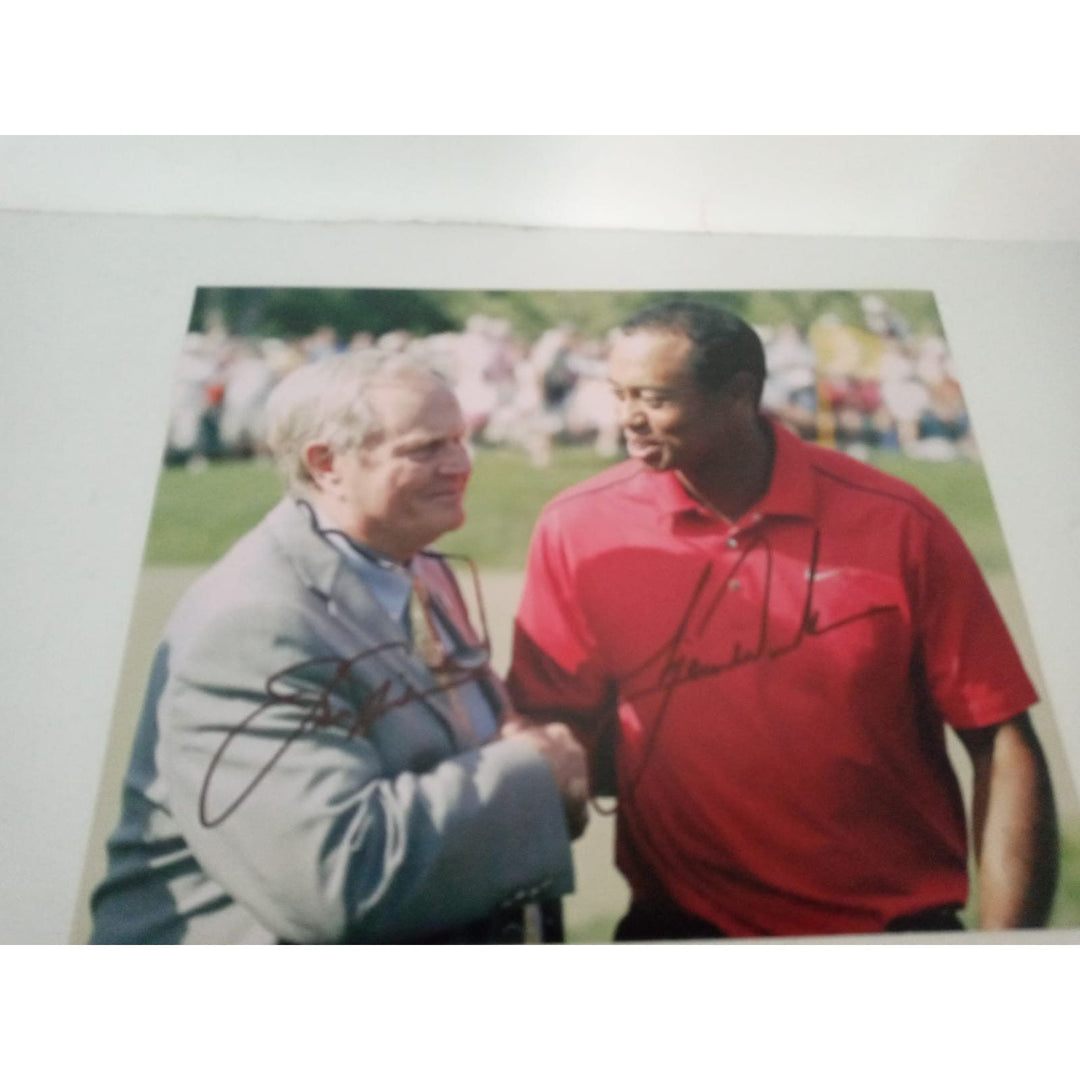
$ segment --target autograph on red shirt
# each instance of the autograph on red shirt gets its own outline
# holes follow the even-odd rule
[[[847,625],[897,609],[897,604],[879,604],[824,624],[814,604],[815,585],[819,579],[820,531],[815,530],[806,576],[806,589],[799,620],[789,641],[774,641],[775,632],[771,604],[773,561],[771,546],[764,539],[750,542],[725,578],[714,581],[714,563],[706,564],[694,588],[689,604],[673,638],[643,663],[619,679],[624,682],[655,666],[660,668],[654,683],[629,695],[634,698],[660,692],[665,694],[663,713],[672,692],[682,684],[702,679],[717,677],[742,666],[780,657],[798,649],[807,638],[818,637]],[[731,592],[729,586],[744,561],[755,551],[764,548],[765,574],[756,641],[750,647],[739,641],[734,644],[728,657],[719,661],[705,657],[704,649],[710,644],[706,632],[715,618],[722,617],[724,605]]]
[[[788,640],[779,640],[771,605],[774,569],[772,549],[766,539],[751,541],[726,576],[714,580],[714,564],[708,563],[698,578],[686,610],[672,638],[644,662],[618,679],[625,688],[627,682],[654,669],[655,673],[645,687],[623,692],[626,700],[632,701],[660,693],[661,701],[646,736],[637,771],[622,794],[630,795],[641,779],[673,697],[680,686],[697,681],[720,677],[738,668],[781,657],[799,649],[807,639],[819,637],[853,623],[898,610],[897,604],[878,604],[823,624],[821,612],[815,607],[815,585],[819,579],[820,531],[815,530],[806,574],[806,588],[798,621]],[[706,633],[715,619],[722,618],[733,578],[746,559],[758,549],[764,549],[765,571],[756,638],[751,646],[737,640],[726,658],[715,660],[715,641]]]
[[[402,706],[430,699],[484,676],[485,670],[464,670],[443,676],[435,688],[420,688],[410,685],[402,672],[369,689],[355,674],[353,666],[378,654],[409,650],[404,642],[390,642],[343,659],[334,657],[305,660],[269,676],[266,682],[264,700],[227,734],[211,759],[200,791],[199,804],[199,822],[206,828],[216,827],[228,819],[266,777],[294,741],[308,732],[332,728],[344,729],[346,738],[365,736],[380,718]],[[219,813],[211,815],[208,809],[213,781],[234,740],[245,733],[267,710],[283,705],[297,711],[298,724],[286,737],[274,743],[273,752],[239,794]],[[356,708],[334,707],[332,699],[342,695],[351,683],[363,693],[362,703]]]

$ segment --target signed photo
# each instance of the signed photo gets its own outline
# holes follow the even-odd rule
[[[111,873],[106,847],[134,799],[154,800],[158,788],[124,792],[135,740],[158,735],[144,701],[174,661],[158,647],[178,603],[213,567],[213,601],[228,606],[230,551],[282,503],[285,487],[266,405],[282,381],[345,357],[398,357],[434,368],[457,398],[463,524],[449,510],[439,522],[430,586],[438,602],[444,565],[457,583],[443,600],[470,630],[431,663],[439,695],[477,695],[479,666],[499,677],[497,716],[520,715],[569,726],[588,757],[588,822],[570,824],[572,872],[556,904],[541,908],[539,939],[583,943],[681,938],[811,936],[1022,925],[1080,926],[1080,808],[1042,681],[960,381],[967,357],[954,357],[932,293],[916,291],[573,292],[202,287],[185,333],[178,333],[176,374],[158,484],[72,940],[92,938],[91,896]],[[290,649],[283,630],[266,659],[266,688],[205,723],[212,737],[179,828],[209,832],[208,850],[272,798],[283,798],[310,741],[373,739],[387,763],[422,776],[442,767],[419,729],[427,692],[360,674],[389,647],[373,641],[304,657]],[[999,885],[979,869],[1003,797],[990,780],[998,724],[1013,724],[1038,776],[1030,792],[1033,855],[1042,879]],[[484,850],[463,854],[461,872],[435,865],[427,880],[467,915],[488,886],[461,883],[484,872]],[[714,387],[694,357],[715,310],[733,318],[731,368]],[[201,679],[225,679],[231,656],[256,647],[240,625],[214,640]],[[283,704],[301,719],[254,755],[239,751]],[[334,522],[303,502],[308,517],[279,526],[335,533]],[[552,842],[523,812],[519,846]],[[465,742],[496,738],[489,707]],[[378,733],[397,723],[411,732],[407,750]],[[411,648],[420,654],[422,621],[413,620]],[[339,704],[355,692],[362,705],[346,715]],[[307,940],[301,920],[282,939]],[[758,467],[738,468],[744,448]]]

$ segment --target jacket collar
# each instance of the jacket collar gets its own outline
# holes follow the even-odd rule
[[[265,520],[268,529],[294,567],[301,582],[324,601],[330,615],[345,625],[356,644],[354,655],[371,651],[364,664],[384,673],[374,680],[393,679],[397,684],[404,680],[423,694],[423,701],[439,718],[453,739],[452,712],[447,694],[439,692],[432,672],[410,647],[402,627],[390,617],[340,551],[316,530],[313,512],[302,502],[288,496],[272,509]],[[392,642],[401,642],[402,648],[380,648]]]

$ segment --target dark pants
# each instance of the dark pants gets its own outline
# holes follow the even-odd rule
[[[617,925],[614,936],[616,942],[709,939],[723,938],[728,936],[710,923],[671,905],[647,907],[634,900],[626,914]]]
[[[729,937],[710,923],[671,905],[647,907],[635,901],[616,927],[614,938],[616,942],[716,939]],[[941,907],[918,912],[896,918],[884,927],[885,932],[938,931],[958,931],[964,929],[954,907]]]

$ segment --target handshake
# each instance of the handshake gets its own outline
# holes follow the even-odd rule
[[[585,750],[565,723],[531,721],[517,715],[511,715],[502,725],[501,738],[527,739],[544,758],[551,770],[562,798],[570,838],[576,840],[584,831],[588,818],[589,783]]]

